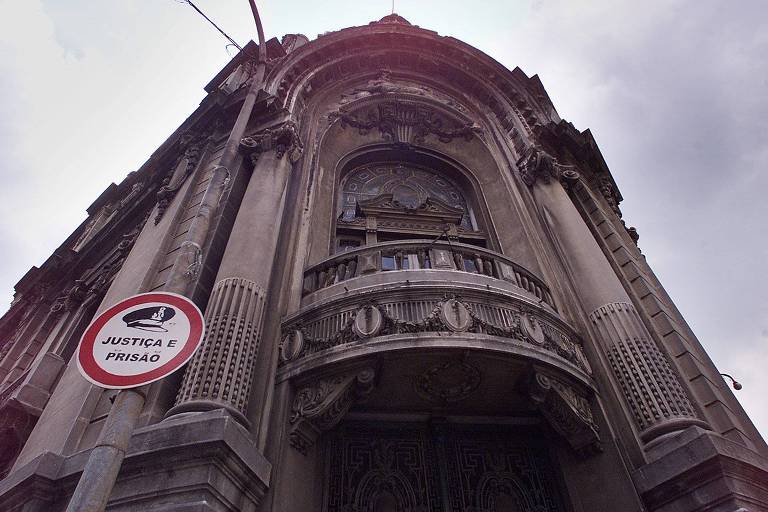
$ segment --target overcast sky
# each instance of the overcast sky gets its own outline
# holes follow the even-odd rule
[[[768,172],[768,21],[765,0],[558,1],[550,0],[396,0],[396,11],[415,24],[464,41],[484,51],[509,68],[520,67],[529,75],[538,74],[561,116],[581,130],[590,127],[625,199],[621,206],[628,224],[639,228],[641,249],[721,371],[732,374],[745,385],[737,394],[764,436],[768,436],[768,311],[766,265],[768,250],[766,235]],[[195,108],[204,95],[203,87],[229,59],[225,40],[188,6],[175,0],[0,0],[0,262],[0,303],[10,303],[13,285],[33,265],[39,265],[84,220],[85,210],[106,186],[136,169]],[[259,2],[267,38],[302,32],[313,40],[319,33],[367,23],[390,13],[390,0],[272,0]],[[256,38],[247,0],[197,0],[197,4],[240,44]]]

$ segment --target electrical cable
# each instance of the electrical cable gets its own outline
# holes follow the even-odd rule
[[[242,52],[243,48],[226,33],[219,27],[207,16],[190,0],[184,0],[181,2],[189,5],[211,24],[214,28],[226,38],[234,46],[240,51]]]

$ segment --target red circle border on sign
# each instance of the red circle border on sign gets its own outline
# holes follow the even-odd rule
[[[163,292],[151,292],[133,296],[118,303],[100,314],[88,327],[82,337],[78,352],[77,362],[82,374],[92,382],[100,386],[113,389],[121,389],[140,386],[160,379],[174,372],[191,358],[202,340],[204,329],[204,322],[201,312],[193,302],[184,296]],[[108,321],[118,314],[134,306],[151,302],[158,303],[166,303],[180,309],[187,317],[190,323],[190,333],[181,351],[169,361],[157,368],[140,374],[130,375],[117,375],[103,369],[97,362],[93,356],[93,349],[97,335]]]

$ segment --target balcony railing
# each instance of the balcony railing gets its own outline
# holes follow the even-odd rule
[[[413,270],[428,269],[457,271],[483,275],[505,281],[531,294],[554,309],[556,308],[549,289],[542,280],[523,267],[495,252],[471,245],[441,241],[414,240],[389,242],[363,247],[335,255],[305,270],[304,277],[303,295],[307,295],[335,284],[366,275],[397,270]]]

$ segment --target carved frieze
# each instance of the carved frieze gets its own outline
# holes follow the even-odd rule
[[[349,312],[338,312],[338,318],[319,320],[327,325],[339,325],[339,329],[324,336],[313,335],[315,322],[303,323],[299,320],[284,325],[283,330],[280,365],[285,364],[342,345],[361,342],[370,337],[411,333],[431,332],[436,333],[469,332],[519,340],[551,352],[575,365],[590,375],[591,369],[581,345],[534,311],[520,308],[504,310],[505,326],[482,318],[475,310],[473,304],[457,296],[447,296],[436,303],[426,318],[398,318],[392,315],[387,307],[370,301]],[[404,304],[398,308],[404,310],[409,308]],[[365,331],[358,326],[365,326]]]
[[[256,134],[245,137],[240,141],[240,151],[244,154],[250,157],[252,163],[255,164],[261,154],[267,151],[274,150],[277,158],[280,159],[286,154],[292,163],[297,161],[300,157],[303,151],[303,144],[299,138],[297,126],[292,122],[287,122],[279,126],[266,129]]]
[[[349,127],[356,128],[361,135],[366,135],[376,128],[386,141],[395,143],[418,144],[423,144],[427,136],[433,135],[443,143],[449,143],[455,139],[471,140],[475,136],[481,134],[481,128],[470,122],[462,124],[442,116],[432,107],[424,104],[415,104],[410,102],[390,101],[386,101],[373,105],[368,105],[354,111],[349,111],[343,108],[329,114],[329,123],[340,122],[340,126],[345,129]]]
[[[305,386],[299,390],[294,399],[291,410],[289,438],[290,445],[305,454],[309,448],[314,445],[320,433],[333,427],[338,424],[354,403],[364,401],[374,389],[375,371],[369,367],[353,373],[339,375],[328,378],[324,378]]]

